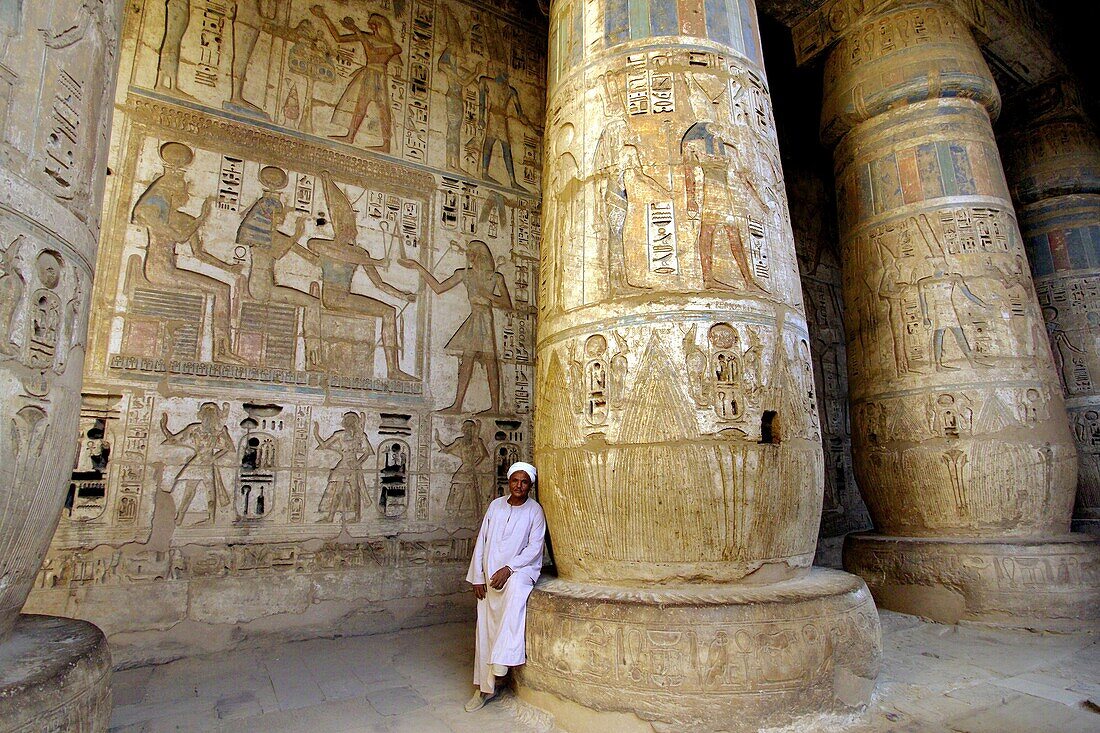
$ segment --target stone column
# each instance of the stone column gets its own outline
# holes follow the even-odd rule
[[[755,9],[751,0],[560,0],[552,5],[536,396],[536,461],[559,577],[541,584],[531,597],[527,615],[528,661],[521,678],[521,695],[556,714],[559,724],[574,730],[651,730],[649,721],[686,730],[755,730],[813,712],[848,710],[866,702],[878,669],[880,646],[877,613],[862,581],[843,572],[811,569],[822,499],[822,452],[805,317],[767,82],[763,71]]]
[[[45,730],[106,731],[110,708],[110,656],[102,633],[88,622],[20,614],[59,519],[74,458],[87,321],[105,174],[121,2],[105,0],[81,3],[4,3],[0,9],[0,340],[0,672],[0,731]]]
[[[844,567],[865,577],[880,606],[948,622],[961,620],[1040,628],[1072,628],[1100,617],[1100,552],[1093,542],[1068,534],[1076,477],[1075,449],[991,125],[1001,103],[992,78],[968,26],[944,3],[927,0],[873,13],[850,25],[826,63],[822,124],[824,141],[833,145],[841,232],[855,467],[877,534],[849,536]]]
[[[1083,530],[1100,535],[1100,141],[1081,104],[1079,94],[1070,81],[1061,78],[1010,102],[1010,119],[1004,121],[1006,149],[1006,173],[1017,208],[1023,238],[1058,375],[1065,396],[1071,429],[1077,444],[1078,474],[1075,517]]]

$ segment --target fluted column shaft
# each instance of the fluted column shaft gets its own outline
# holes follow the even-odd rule
[[[1060,80],[1042,87],[1017,100],[1006,133],[1006,171],[1019,216],[1022,233],[1057,372],[1066,398],[1069,420],[1078,450],[1078,478],[1075,516],[1095,526],[1100,518],[1100,140],[1080,105],[1077,93],[1069,80]]]

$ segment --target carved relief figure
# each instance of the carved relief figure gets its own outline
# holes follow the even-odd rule
[[[963,328],[963,318],[960,314],[960,304],[955,301],[959,295],[982,309],[989,309],[988,305],[971,291],[960,273],[948,273],[942,268],[936,270],[934,275],[921,278],[917,283],[921,311],[925,325],[932,330],[931,344],[937,371],[954,370],[959,368],[947,366],[943,358],[944,333],[950,330],[956,342],[971,367],[987,367],[992,365],[973,353]]]
[[[453,518],[464,515],[480,516],[486,503],[482,484],[485,473],[483,466],[489,458],[488,450],[479,435],[479,423],[474,420],[464,420],[460,435],[449,443],[444,443],[436,430],[434,437],[436,443],[440,450],[460,460],[460,465],[453,475],[446,503],[446,513]]]
[[[287,173],[277,167],[265,166],[259,171],[259,179],[264,188],[264,193],[246,212],[237,231],[236,242],[249,248],[251,255],[251,268],[248,278],[248,296],[260,302],[285,304],[305,308],[303,324],[306,342],[307,366],[316,366],[320,360],[320,292],[308,292],[278,284],[275,272],[277,264],[291,251],[315,265],[320,265],[320,255],[298,243],[305,229],[305,218],[298,218],[293,235],[284,234],[279,228],[289,213],[279,193],[288,183]]]
[[[374,455],[374,451],[364,430],[365,419],[361,413],[349,411],[342,417],[342,429],[334,431],[327,439],[321,439],[319,423],[314,423],[314,435],[319,449],[335,452],[340,458],[330,471],[326,487],[317,510],[323,514],[319,521],[333,523],[336,513],[341,513],[344,522],[359,522],[361,518],[361,502],[364,496],[370,501],[365,479],[364,466],[368,458]]]
[[[733,163],[732,148],[716,131],[716,124],[700,122],[692,126],[682,139],[681,152],[690,165],[685,180],[688,215],[698,219],[698,250],[705,289],[740,290],[742,286],[722,281],[714,273],[714,258],[716,243],[725,244],[738,268],[746,290],[766,292],[764,286],[757,281],[749,260],[747,241],[742,235],[740,224],[732,213],[743,208],[736,199],[728,181]],[[761,200],[761,207],[767,208]]]
[[[889,321],[895,369],[898,376],[908,373],[911,369],[909,362],[904,307],[905,301],[910,295],[911,285],[902,275],[897,262],[891,257],[884,264],[878,290],[878,296],[887,303],[887,314]]]
[[[387,265],[385,261],[374,258],[357,244],[358,229],[355,212],[349,199],[326,172],[321,172],[321,178],[334,232],[334,239],[312,238],[307,241],[307,247],[319,256],[323,276],[322,304],[326,309],[343,314],[372,316],[381,320],[381,341],[387,368],[387,376],[391,379],[414,380],[414,376],[406,373],[400,369],[396,326],[397,312],[395,307],[380,300],[352,291],[352,280],[360,266],[373,285],[386,294],[409,301],[415,300],[415,295],[396,288],[383,280],[376,267]]]
[[[228,416],[228,405],[221,409],[214,402],[203,402],[198,409],[198,421],[189,424],[175,433],[168,428],[169,418],[167,413],[162,414],[160,428],[164,437],[163,446],[182,446],[191,450],[192,454],[177,473],[167,491],[173,493],[182,486],[184,493],[177,505],[175,520],[177,526],[182,525],[191,504],[200,489],[206,492],[206,512],[204,518],[195,524],[214,524],[218,507],[224,507],[230,504],[230,497],[225,487],[222,471],[225,456],[232,456],[235,452],[225,421]]]
[[[1043,306],[1042,311],[1047,331],[1055,366],[1065,394],[1072,395],[1077,391],[1075,387],[1076,383],[1074,376],[1075,363],[1072,354],[1087,355],[1087,351],[1074,344],[1067,333],[1058,321],[1058,310],[1052,306]]]
[[[148,233],[148,244],[141,274],[150,286],[169,288],[190,287],[213,297],[213,320],[212,324],[215,360],[233,363],[242,363],[233,350],[230,340],[230,311],[231,289],[229,284],[209,275],[180,267],[177,262],[176,245],[187,244],[196,258],[208,266],[224,272],[240,269],[224,262],[206,251],[200,229],[210,214],[213,198],[205,198],[198,218],[182,210],[191,199],[190,188],[185,176],[185,169],[195,157],[192,149],[178,142],[168,142],[160,147],[160,156],[164,164],[164,172],[151,183],[135,204],[132,215],[133,222],[145,226]]]
[[[293,75],[302,77],[304,81],[303,103],[294,116],[287,114],[287,119],[297,119],[297,129],[306,133],[313,133],[313,111],[315,99],[314,92],[316,82],[330,83],[336,80],[336,68],[332,48],[322,34],[309,19],[303,19],[293,28],[279,30],[278,35],[292,44],[288,53],[288,68]],[[292,87],[292,93],[296,93],[296,87]]]
[[[343,34],[329,18],[323,7],[316,5],[311,8],[311,12],[322,20],[332,36],[339,44],[360,43],[366,60],[364,65],[351,77],[333,112],[332,123],[343,124],[346,119],[347,133],[330,137],[343,142],[353,143],[365,119],[371,103],[375,105],[381,139],[380,143],[366,148],[389,154],[392,130],[387,68],[390,62],[400,58],[402,48],[395,43],[393,29],[388,19],[378,13],[371,13],[368,17],[365,30],[360,29],[352,17],[344,17],[340,23],[348,32]]]
[[[453,171],[464,171],[462,164],[462,153],[463,143],[462,128],[465,121],[465,91],[484,71],[480,68],[468,69],[462,62],[462,45],[463,29],[459,27],[451,9],[447,5],[441,6],[444,31],[447,42],[437,61],[436,68],[445,80],[446,116],[446,166]]]
[[[155,88],[161,91],[179,93],[178,78],[181,44],[190,22],[190,0],[165,0],[165,23],[163,39],[159,51],[158,67]]]
[[[608,278],[612,288],[619,289],[626,285],[624,242],[623,238],[628,206],[628,193],[624,179],[626,156],[625,146],[627,129],[626,123],[618,119],[611,119],[604,128],[595,150],[594,161],[596,190],[594,203],[597,234],[601,239],[608,263]]]
[[[522,135],[522,131],[514,130],[513,120],[517,119],[529,128],[537,127],[527,117],[522,108],[517,89],[510,83],[506,67],[502,62],[491,62],[490,73],[479,77],[479,124],[484,130],[481,151],[481,177],[487,180],[500,183],[488,173],[496,146],[500,144],[502,157],[512,188],[527,190],[516,180],[511,140]]]
[[[236,0],[233,21],[233,51],[231,73],[231,98],[222,106],[229,110],[262,117],[268,120],[268,116],[262,109],[243,97],[250,62],[261,30],[269,27],[281,2],[268,0]]]
[[[549,178],[543,192],[544,220],[546,224],[547,241],[573,241],[578,235],[576,224],[578,208],[583,206],[582,184],[574,155],[558,150],[557,155],[560,162],[549,171]],[[571,290],[570,283],[566,282],[565,258],[561,252],[539,252],[543,257],[540,273],[543,279],[553,284],[551,288],[543,288],[544,298],[540,306],[543,312],[558,314],[565,310],[565,294]]]
[[[0,356],[12,356],[18,353],[18,346],[14,341],[13,333],[15,313],[21,301],[25,288],[25,281],[17,266],[16,260],[23,238],[21,234],[13,240],[0,255]]]
[[[440,411],[447,414],[461,413],[475,363],[481,363],[485,370],[490,394],[491,405],[487,411],[493,414],[500,414],[500,378],[497,357],[496,334],[492,308],[511,310],[512,305],[507,285],[502,274],[497,271],[492,253],[487,244],[480,240],[471,240],[466,250],[467,267],[458,269],[441,282],[418,261],[406,258],[400,260],[399,264],[417,270],[435,294],[442,294],[461,284],[465,285],[471,313],[447,343],[445,349],[459,357],[458,382],[454,403]]]

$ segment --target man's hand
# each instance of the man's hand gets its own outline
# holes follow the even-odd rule
[[[473,584],[473,589],[477,600],[483,600],[486,596],[486,584]]]
[[[501,590],[505,585],[507,581],[510,577],[513,571],[510,567],[504,566],[495,572],[490,578],[489,585],[496,590]]]

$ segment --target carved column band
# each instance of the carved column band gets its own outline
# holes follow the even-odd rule
[[[991,124],[1001,105],[997,89],[968,26],[944,2],[892,3],[893,9],[874,13],[847,31],[826,60],[822,137],[836,148],[834,157],[842,248],[855,470],[879,536],[849,538],[845,566],[866,577],[881,605],[950,621],[962,618],[1008,624],[1071,626],[1097,611],[1084,605],[1097,570],[1095,550],[1068,535],[1076,475],[1075,452],[1059,387]],[[1067,566],[1047,599],[1020,582],[1014,568],[1034,562]]]
[[[1100,534],[1100,140],[1084,111],[1076,89],[1069,80],[1061,79],[1040,87],[1012,101],[1011,118],[1005,121],[1006,171],[1019,214],[1022,233],[1057,372],[1066,400],[1070,425],[1078,448],[1078,478],[1075,516],[1089,533]]]
[[[561,0],[552,5],[537,352],[535,459],[560,577],[537,590],[530,601],[524,695],[555,710],[563,699],[590,710],[623,710],[694,730],[725,729],[734,707],[747,731],[815,710],[844,709],[870,690],[878,659],[878,623],[862,583],[846,574],[810,571],[822,499],[822,451],[806,323],[767,81],[763,70],[755,6],[750,0]],[[846,698],[832,684],[834,664],[865,682],[854,697]]]

